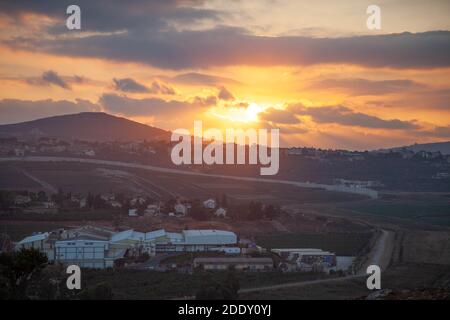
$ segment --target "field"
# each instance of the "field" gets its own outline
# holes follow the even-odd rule
[[[223,281],[228,274],[221,272],[197,272],[193,274],[185,274],[173,272],[165,272],[143,271],[123,269],[116,270],[83,270],[82,287],[88,287],[103,282],[111,284],[115,299],[167,299],[195,295],[198,289],[207,284],[216,281]],[[320,279],[328,276],[319,274],[305,273],[258,272],[250,273],[235,273],[241,288],[249,288],[282,283]]]
[[[42,162],[30,163],[15,163],[2,163],[0,170],[1,183],[0,187],[7,189],[29,189],[38,190],[50,186],[54,189],[62,188],[64,192],[80,193],[85,194],[90,191],[95,193],[120,192],[131,194],[142,194],[158,199],[172,197],[198,198],[202,199],[226,193],[229,199],[239,202],[246,202],[252,200],[282,204],[295,203],[324,203],[360,200],[365,198],[357,195],[313,189],[301,188],[287,185],[263,183],[248,181],[236,181],[225,179],[194,176],[188,176],[170,173],[153,172],[139,169],[120,168],[103,165],[84,164],[73,162],[46,163]],[[23,175],[23,171],[35,177],[38,181],[42,181],[43,186],[36,185],[36,182]]]
[[[340,281],[295,287],[263,291],[241,294],[239,299],[248,299],[255,300],[259,299],[270,300],[285,300],[289,299],[302,300],[308,300],[313,299],[326,300],[331,299],[335,300],[358,299],[363,299],[373,292],[366,288],[366,278],[358,279],[347,279]],[[426,288],[438,288],[450,285],[450,271],[448,266],[437,265],[433,264],[405,264],[397,265],[382,274],[381,285],[382,289],[389,289],[399,291]]]
[[[444,196],[422,195],[417,195],[414,197],[410,197],[406,196],[402,197],[398,197],[391,199],[381,199],[370,201],[341,204],[338,207],[360,213],[364,214],[365,213],[373,215],[391,217],[414,220],[418,222],[429,223],[433,224],[446,225],[450,226],[450,199]]]
[[[54,230],[59,228],[66,227],[70,226],[70,224],[66,224],[58,222],[26,222],[18,223],[16,222],[12,224],[6,223],[6,221],[0,222],[1,226],[0,232],[8,234],[12,241],[19,241],[25,237],[30,235],[35,232],[46,232]]]
[[[373,234],[366,232],[368,233],[323,233],[307,234],[303,233],[295,234],[288,233],[284,234],[276,234],[260,235],[255,238],[258,244],[266,248],[318,248],[336,253],[337,255],[346,256],[356,256],[359,251],[366,245],[372,235]]]

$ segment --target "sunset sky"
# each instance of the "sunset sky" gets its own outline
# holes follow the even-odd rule
[[[0,1],[0,124],[13,123],[50,116],[88,111],[102,111],[165,129],[192,128],[194,120],[204,120],[204,127],[229,128],[245,127],[280,128],[282,146],[307,146],[364,150],[426,142],[450,141],[450,1],[446,0],[369,0],[310,1],[266,0],[199,1],[195,0],[124,1]],[[366,7],[372,3],[381,7],[382,30],[369,30],[366,26]],[[81,7],[81,30],[68,30],[65,25],[67,7],[72,3]]]

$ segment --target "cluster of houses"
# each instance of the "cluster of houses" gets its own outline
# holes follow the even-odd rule
[[[345,159],[351,162],[364,160],[370,156],[378,156],[398,154],[402,159],[410,159],[415,158],[427,160],[445,159],[450,163],[450,156],[443,154],[439,151],[416,151],[406,148],[385,149],[369,151],[355,151],[323,149],[300,147],[285,148],[285,156],[300,156],[321,161],[326,161],[327,159],[336,158]]]
[[[191,209],[192,205],[190,201],[186,200],[176,200],[176,203],[165,209],[169,211],[165,213],[171,217],[183,217],[187,215]],[[208,199],[202,202],[202,206],[206,209],[212,212],[214,216],[221,218],[225,218],[227,214],[227,209],[217,205],[216,200],[212,199]],[[143,211],[143,216],[156,216],[161,214],[161,209],[164,203],[160,202],[151,203],[147,205]],[[136,207],[145,204],[145,199],[141,197],[137,197],[130,201],[130,208],[128,211],[128,216],[133,217],[139,216],[138,211]]]
[[[128,216],[131,217],[145,216],[149,217],[164,214],[175,217],[183,217],[189,214],[192,207],[191,201],[187,200],[173,199],[173,203],[169,204],[162,201],[156,201],[150,200],[146,197],[137,195],[127,199],[120,199],[113,193],[106,193],[98,195],[105,207],[119,210],[126,207]],[[13,200],[14,207],[20,209],[24,212],[49,213],[57,213],[59,207],[75,208],[84,209],[88,207],[89,203],[88,196],[84,196],[77,194],[71,194],[65,199],[58,204],[52,200],[35,199],[29,194],[25,193],[21,194],[14,194]],[[224,219],[227,215],[227,209],[219,205],[215,199],[207,199],[202,202],[202,206],[215,216]]]
[[[15,156],[19,157],[28,155],[47,154],[61,154],[79,156],[95,157],[98,153],[113,152],[118,152],[127,154],[148,155],[156,154],[155,149],[148,143],[144,141],[124,142],[117,141],[101,142],[93,142],[74,140],[68,141],[56,138],[48,137],[39,137],[37,136],[33,139],[21,140],[13,137],[9,138],[0,138],[0,156]]]

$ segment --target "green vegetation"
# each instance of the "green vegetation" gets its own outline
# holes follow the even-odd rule
[[[6,224],[2,225],[0,229],[0,233],[4,233],[8,235],[12,241],[19,241],[25,237],[30,235],[34,232],[47,232],[56,229],[64,227],[64,225],[59,223],[54,223],[50,222],[46,223],[41,223],[29,222],[31,223],[24,222],[20,222],[16,224]]]
[[[32,281],[47,264],[47,257],[36,249],[23,249],[19,251],[8,253],[0,253],[0,299],[28,299],[27,290]]]
[[[450,225],[450,205],[447,197],[430,195],[418,195],[413,197],[400,197],[394,198],[390,197],[383,199],[362,202],[339,204],[339,208],[350,210],[354,213],[375,215],[383,217],[393,217],[412,220],[422,222],[439,225],[448,226]]]
[[[192,274],[185,274],[173,272],[168,272],[164,273],[160,272],[125,269],[117,269],[115,270],[83,270],[82,283],[82,287],[91,287],[105,282],[110,284],[115,299],[164,299],[195,295],[199,292],[200,288],[214,286],[218,283],[225,283],[229,272],[215,272],[199,271]],[[241,289],[291,282],[312,280],[330,276],[322,274],[304,273],[283,273],[274,271],[272,272],[236,272],[235,275]]]
[[[335,233],[313,234],[299,234],[285,233],[283,234],[273,234],[261,235],[256,237],[256,242],[263,247],[268,248],[317,248],[328,251],[334,252],[338,255],[349,256],[355,256],[367,243],[371,237],[371,233]]]

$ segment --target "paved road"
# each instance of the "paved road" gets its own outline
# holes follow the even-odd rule
[[[33,162],[75,162],[122,167],[148,170],[167,173],[209,177],[238,180],[243,181],[260,182],[269,183],[286,184],[304,188],[324,189],[330,191],[334,191],[358,194],[363,194],[375,198],[378,196],[376,191],[364,188],[353,188],[341,186],[323,184],[288,180],[261,178],[248,177],[213,174],[202,173],[170,168],[126,162],[95,159],[91,159],[70,157],[35,156],[29,156],[27,157],[0,157],[0,162],[14,161]]]

